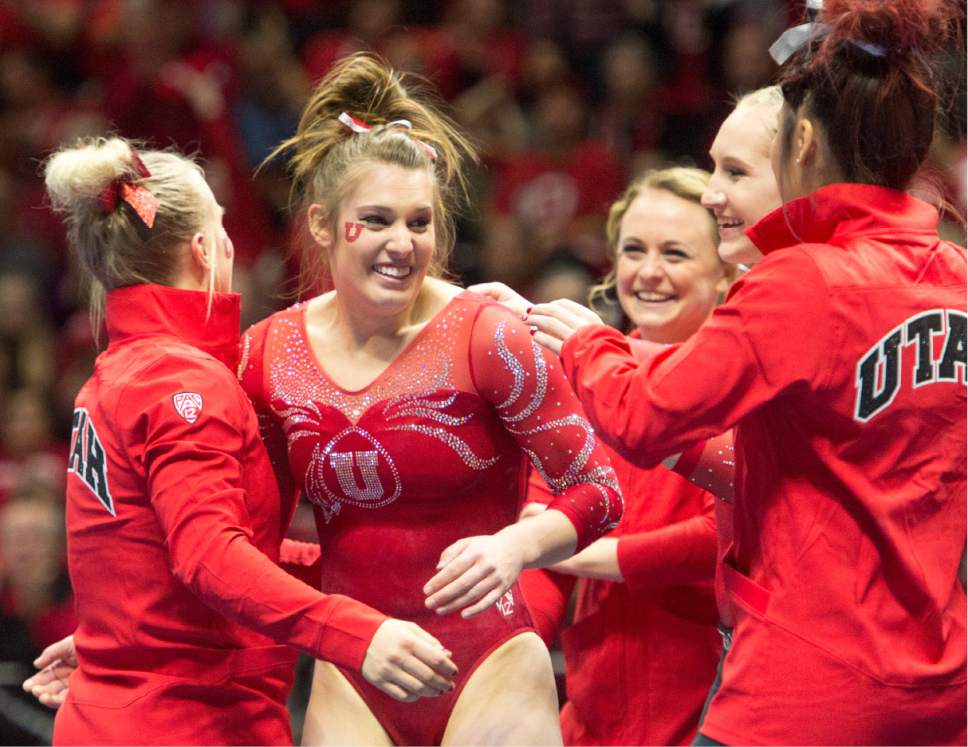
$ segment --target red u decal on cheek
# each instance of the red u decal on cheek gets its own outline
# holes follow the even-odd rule
[[[357,240],[360,236],[364,227],[363,223],[346,221],[344,225],[344,233],[346,241],[351,243]]]

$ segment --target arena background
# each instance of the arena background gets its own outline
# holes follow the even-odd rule
[[[253,171],[275,144],[292,132],[312,86],[340,56],[359,49],[376,49],[397,67],[429,77],[482,150],[482,166],[474,171],[472,209],[462,218],[452,272],[464,285],[484,279],[505,281],[537,300],[563,296],[581,300],[609,263],[603,233],[605,210],[631,176],[648,167],[672,164],[708,166],[707,148],[736,95],[767,84],[776,70],[766,49],[782,30],[801,15],[799,2],[776,0],[481,0],[317,2],[297,0],[175,2],[171,0],[0,0],[0,744],[49,744],[53,714],[25,697],[19,687],[41,649],[74,629],[72,602],[64,561],[63,501],[66,456],[73,397],[92,369],[97,349],[60,223],[45,206],[40,170],[44,157],[62,142],[109,131],[198,153],[226,214],[225,224],[238,250],[236,289],[244,295],[244,326],[289,303],[295,262],[287,257],[296,233],[287,211],[288,187],[284,163],[271,163],[253,178]],[[954,54],[940,63],[953,83],[920,190],[955,207],[946,215],[945,235],[964,244],[965,164],[964,58]],[[306,538],[314,531],[304,515],[292,530]],[[297,687],[294,704],[306,696]]]

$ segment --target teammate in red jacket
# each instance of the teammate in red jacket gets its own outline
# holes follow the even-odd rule
[[[289,575],[275,563],[293,506],[282,506],[252,408],[234,376],[238,345],[239,297],[230,294],[233,246],[221,227],[221,211],[196,164],[171,153],[148,151],[139,156],[126,141],[115,138],[63,149],[47,162],[45,177],[52,205],[66,216],[70,240],[92,285],[96,305],[104,296],[108,346],[76,400],[68,465],[67,523],[70,571],[80,620],[74,638],[79,665],[55,722],[55,744],[276,744],[292,743],[286,702],[295,654],[284,643],[350,668],[390,693],[403,681],[411,698],[449,690],[455,669],[441,645],[415,625],[393,620],[350,598],[322,594]]]
[[[694,737],[700,713],[715,674],[720,642],[712,584],[717,555],[715,496],[663,467],[644,469],[611,455],[626,502],[626,510],[619,526],[608,536],[550,571],[528,571],[521,577],[524,594],[546,640],[554,638],[572,588],[578,579],[574,622],[561,634],[566,666],[568,700],[560,715],[566,744],[688,744]],[[709,173],[697,169],[673,168],[640,175],[611,209],[607,226],[608,239],[615,252],[615,267],[594,295],[615,297],[634,326],[629,345],[635,354],[652,355],[694,334],[727,290],[736,268],[721,261],[717,254],[717,224],[699,202],[709,182]],[[528,500],[546,504],[548,488],[536,472],[530,482]],[[730,503],[718,501],[727,512]]]
[[[965,743],[965,594],[956,577],[965,534],[965,250],[937,238],[937,210],[901,191],[912,179],[931,145],[936,94],[924,62],[953,25],[953,5],[900,0],[887,6],[835,0],[827,4],[823,24],[783,39],[792,54],[780,71],[785,106],[774,148],[774,170],[787,203],[747,231],[765,258],[733,286],[730,297],[694,339],[640,366],[620,334],[590,325],[566,341],[561,356],[592,421],[621,453],[643,465],[735,424],[737,460],[735,542],[722,566],[737,618],[732,647],[725,661],[721,687],[712,700],[699,740],[759,744],[794,743]]]

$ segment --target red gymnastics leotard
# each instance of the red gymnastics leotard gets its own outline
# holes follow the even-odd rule
[[[243,339],[242,382],[263,418],[270,452],[278,462],[288,451],[288,470],[280,470],[282,482],[290,481],[313,502],[322,549],[321,584],[329,592],[342,591],[392,616],[418,623],[450,649],[460,671],[456,691],[413,706],[383,695],[354,672],[342,669],[397,744],[439,744],[460,689],[486,655],[516,634],[533,628],[530,614],[516,585],[490,610],[466,621],[456,613],[441,617],[426,608],[422,585],[433,576],[442,550],[460,538],[493,533],[515,521],[526,483],[526,456],[543,473],[557,496],[549,507],[563,511],[577,529],[579,550],[616,524],[623,507],[614,472],[554,358],[538,349],[525,325],[503,307],[464,291],[439,312],[381,375],[363,389],[348,392],[332,382],[313,354],[306,332],[304,304],[280,312],[252,328]]]

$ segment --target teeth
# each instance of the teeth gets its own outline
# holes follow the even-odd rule
[[[739,220],[730,220],[726,219],[724,220],[719,220],[718,225],[720,229],[737,227],[743,224],[743,221]]]
[[[388,277],[397,278],[403,278],[409,276],[413,268],[406,266],[378,265],[373,267],[374,272]]]
[[[650,293],[642,293],[640,292],[635,294],[637,299],[644,302],[661,302],[671,300],[673,296]]]

